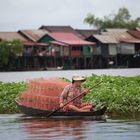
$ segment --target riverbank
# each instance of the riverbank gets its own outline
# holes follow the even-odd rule
[[[87,88],[94,83],[95,83],[102,80],[102,84],[98,87],[94,89],[85,97],[83,101],[91,103],[97,106],[98,109],[101,106],[106,105],[108,108],[107,114],[116,115],[124,115],[124,114],[133,116],[136,114],[140,113],[140,76],[131,77],[113,76],[107,76],[103,75],[103,76],[92,75],[92,76],[87,77],[87,81],[83,84],[83,87]],[[13,83],[15,82],[10,83],[6,83],[0,82],[0,113],[18,113],[19,111],[14,101],[19,96],[21,91],[25,90],[26,86],[26,82]]]

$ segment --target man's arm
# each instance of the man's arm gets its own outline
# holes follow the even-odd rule
[[[63,107],[64,103],[64,102],[67,98],[69,89],[69,85],[67,85],[62,92],[60,96],[59,104],[60,102],[60,107]]]

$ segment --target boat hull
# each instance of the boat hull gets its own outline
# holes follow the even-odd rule
[[[103,116],[105,113],[107,108],[105,107],[104,107],[101,109],[96,111],[90,112],[66,112],[60,111],[53,113],[53,116],[52,114],[51,118],[54,117],[95,117],[97,118]],[[16,101],[16,103],[19,108],[21,112],[29,116],[42,117],[48,117],[46,116],[52,112],[53,111],[46,110],[42,110],[30,107],[28,107],[26,106],[21,104],[20,102]]]

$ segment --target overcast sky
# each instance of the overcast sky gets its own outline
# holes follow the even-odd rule
[[[0,31],[16,31],[20,29],[36,29],[38,28],[42,25],[70,25],[75,28],[89,28],[89,25],[84,23],[83,21],[86,16],[88,13],[92,13],[96,16],[99,17],[103,17],[104,15],[108,15],[113,12],[115,13],[120,7],[124,7],[128,8],[129,11],[133,18],[140,17],[140,0],[0,0]]]

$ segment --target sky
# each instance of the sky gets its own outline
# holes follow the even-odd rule
[[[0,0],[0,31],[17,31],[21,29],[36,29],[40,27],[42,25],[69,25],[75,28],[81,29],[85,29],[94,28],[83,22],[84,18],[86,17],[88,13],[91,13],[100,18],[106,15],[108,15],[112,13],[116,13],[120,7],[126,7],[129,11],[132,17],[133,18],[140,17],[140,0]]]

